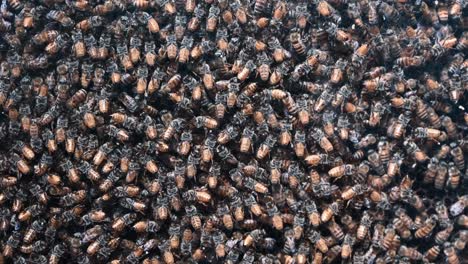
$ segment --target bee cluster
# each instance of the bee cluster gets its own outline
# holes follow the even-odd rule
[[[468,117],[467,2],[462,0],[317,0],[305,1],[267,0],[90,0],[3,0],[0,9],[0,183],[0,263],[276,263],[447,263],[452,264],[468,262],[468,200],[467,189]]]

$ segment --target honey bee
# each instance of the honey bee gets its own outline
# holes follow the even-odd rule
[[[324,253],[328,252],[329,249],[326,242],[317,231],[311,230],[309,234],[308,233],[308,238],[311,242],[315,244],[315,246],[320,252]]]
[[[349,200],[353,198],[357,195],[359,195],[365,192],[366,191],[366,187],[360,184],[357,184],[342,193],[341,198],[346,201],[347,200]]]
[[[27,162],[28,161],[26,161],[16,154],[13,154],[11,158],[14,164],[16,164],[18,170],[23,174],[28,174],[31,172],[31,168]]]
[[[229,230],[232,230],[234,225],[233,219],[231,213],[230,215],[230,210],[228,206],[226,205],[218,207],[217,212],[217,213],[220,217],[225,228]]]
[[[186,0],[185,3],[185,11],[188,13],[193,13],[195,9],[196,5],[196,0]]]
[[[356,237],[358,240],[362,240],[367,236],[368,232],[369,229],[372,223],[372,219],[368,212],[366,211],[365,211],[362,218],[359,226],[357,230],[357,234]]]
[[[172,34],[170,35],[168,35],[166,39],[166,47],[167,55],[170,60],[175,60],[178,54],[178,50],[176,36]],[[181,77],[178,78],[181,79]],[[172,90],[171,88],[170,90]],[[180,83],[180,80],[179,81]]]
[[[55,264],[59,263],[60,259],[65,253],[65,246],[62,244],[58,244],[54,246],[51,252],[51,254],[49,258],[49,263],[54,264]]]
[[[321,112],[327,106],[329,102],[331,102],[333,98],[333,94],[329,92],[328,93],[328,89],[325,89],[322,93],[318,99],[315,103],[313,109],[316,112]]]
[[[29,244],[35,239],[38,233],[42,232],[45,228],[46,223],[45,220],[41,219],[39,220],[35,220],[31,225],[29,229],[27,229],[24,235],[23,240],[24,243]]]
[[[353,246],[355,242],[355,238],[349,234],[346,234],[344,237],[341,253],[341,257],[344,259],[346,259],[350,257],[351,255]]]
[[[354,165],[350,164],[344,164],[346,165],[342,165],[332,168],[328,173],[329,176],[332,177],[340,178],[346,175],[352,175],[356,169]]]
[[[468,196],[466,195],[459,197],[458,201],[452,204],[449,209],[450,213],[452,216],[456,216],[460,215],[467,206],[468,204]]]
[[[452,157],[453,161],[455,165],[459,170],[463,170],[465,166],[465,162],[463,154],[463,151],[460,146],[457,146],[456,143],[451,143],[450,145],[451,149],[450,153]]]
[[[301,39],[301,37],[299,33],[292,33],[290,36],[290,41],[293,48],[299,57],[300,56],[305,56],[306,51],[306,47],[305,46]]]
[[[13,231],[11,235],[8,238],[5,245],[4,245],[2,254],[4,257],[11,258],[15,249],[18,248],[21,241],[21,233],[17,232],[18,231]]]
[[[284,61],[287,57],[287,55],[288,55],[286,51],[282,46],[278,39],[273,37],[268,41],[268,45],[269,47],[273,52],[272,56],[275,61],[275,62],[280,63]]]
[[[418,250],[414,248],[408,247],[402,245],[398,251],[399,254],[403,256],[407,257],[412,260],[420,260],[424,257],[423,256]]]
[[[146,204],[140,201],[129,198],[125,198],[120,201],[121,206],[122,206],[125,208],[133,210],[139,212],[143,212],[145,211],[147,207]]]
[[[208,129],[213,129],[217,128],[218,124],[218,122],[210,117],[206,116],[196,116],[194,120],[195,126],[199,128],[204,127]]]
[[[200,216],[199,216],[196,208],[192,205],[185,208],[187,216],[191,217],[190,218],[190,221],[192,226],[195,230],[199,230],[201,227],[201,220]]]
[[[407,152],[411,154],[415,159],[418,162],[423,162],[428,159],[427,155],[412,141],[405,141],[404,144],[406,147]]]
[[[264,159],[268,154],[269,156],[270,151],[274,146],[276,143],[276,139],[274,138],[270,135],[265,140],[260,146],[257,151],[256,156],[259,159]]]
[[[405,68],[413,67],[417,67],[421,66],[424,62],[424,58],[421,56],[416,56],[412,57],[401,57],[396,60],[396,63],[401,66]]]
[[[123,44],[118,44],[116,47],[116,51],[119,58],[119,60],[121,64],[124,68],[125,70],[129,70],[133,69],[134,66],[130,58],[127,45]],[[97,53],[97,48],[96,51]]]
[[[243,69],[237,74],[237,78],[241,81],[245,81],[250,75],[255,68],[256,70],[256,66],[255,64],[252,60],[248,60]]]
[[[87,91],[83,89],[79,89],[74,95],[73,94],[67,102],[67,106],[71,108],[76,108],[80,103],[84,102],[87,96]]]
[[[211,194],[205,190],[201,190],[197,191],[193,190],[190,190],[183,194],[183,196],[187,199],[193,201],[197,201],[203,203],[207,203],[211,201]]]
[[[458,250],[463,251],[466,246],[467,241],[468,237],[468,234],[465,229],[464,231],[459,232],[458,238],[454,241],[454,248]]]
[[[189,60],[190,51],[193,45],[193,38],[185,36],[182,41],[181,43],[181,47],[179,53],[179,60],[178,58],[179,63],[187,63]]]
[[[450,162],[448,165],[448,181],[447,183],[450,188],[455,189],[459,186],[460,183],[461,173],[458,168],[457,168],[453,162]]]
[[[243,240],[243,244],[245,247],[249,247],[262,241],[262,239],[266,234],[266,232],[262,229],[256,229],[247,234],[247,235]]]
[[[337,202],[333,202],[325,208],[320,217],[321,222],[325,223],[329,221],[333,216],[338,214],[340,210],[340,204]]]
[[[74,25],[74,21],[69,17],[67,15],[64,11],[53,10],[46,14],[47,19],[54,20],[61,24],[64,27],[68,28]]]
[[[188,131],[184,131],[186,132],[183,132],[180,139],[181,141],[180,145],[179,143],[178,152],[179,154],[185,156],[189,154],[191,148],[192,134]]]
[[[220,13],[220,9],[216,6],[212,5],[209,10],[208,15],[206,26],[206,31],[209,32],[213,32],[216,30],[218,22],[218,17]]]
[[[437,223],[436,221],[438,216],[434,215],[430,217],[422,227],[417,230],[416,229],[415,236],[416,238],[420,238],[427,237],[432,231]]]
[[[453,225],[449,224],[449,226],[445,229],[438,232],[436,234],[434,238],[436,243],[441,245],[445,243],[450,236],[454,228],[453,229]]]
[[[194,14],[188,23],[187,27],[188,27],[189,30],[193,32],[197,30],[199,27],[202,19],[205,15],[205,11],[202,7],[201,5],[197,5],[194,9],[193,14],[194,12]]]

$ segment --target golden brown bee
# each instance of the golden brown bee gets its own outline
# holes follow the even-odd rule
[[[434,228],[436,224],[437,217],[435,215],[430,217],[422,227],[417,230],[416,229],[415,236],[417,238],[422,238],[426,237],[431,233]]]
[[[49,43],[55,40],[55,39],[59,34],[59,32],[55,30],[45,30],[33,36],[33,40],[36,44],[40,44]]]
[[[149,172],[150,173],[154,174],[158,172],[159,170],[159,168],[155,161],[149,157],[146,157],[145,160],[145,170]]]
[[[211,201],[211,197],[210,193],[205,190],[201,190],[197,191],[193,190],[191,190],[185,193],[185,194],[189,200],[196,200],[203,203],[207,203]]]
[[[333,203],[327,206],[322,213],[320,217],[321,222],[325,223],[329,221],[333,216],[338,214],[340,209],[340,207],[339,203],[335,202],[333,202]]]
[[[47,178],[48,183],[54,186],[58,185],[62,183],[60,176],[56,174],[49,174],[48,173]]]
[[[220,217],[225,228],[229,230],[232,230],[234,224],[232,216],[230,213],[230,210],[228,206],[226,205],[218,207],[217,212],[217,213]]]
[[[326,1],[319,1],[316,8],[319,14],[322,16],[328,17],[329,16],[336,12],[336,10]]]
[[[424,259],[426,259],[430,261],[434,261],[438,256],[441,252],[440,246],[439,245],[435,245],[428,249],[424,255]]]
[[[193,32],[194,31],[198,30],[199,26],[200,26],[201,20],[205,15],[205,11],[204,10],[201,6],[197,6],[194,10],[194,15],[189,21],[187,26],[189,30]]]
[[[83,89],[79,89],[67,102],[67,105],[71,108],[76,108],[78,105],[79,104],[85,100],[87,96],[87,91]]]
[[[212,5],[209,10],[208,18],[207,20],[206,27],[206,31],[209,32],[213,32],[216,30],[218,22],[218,17],[220,13],[220,9],[217,6],[213,5]]]
[[[341,252],[341,257],[344,259],[346,259],[350,257],[352,252],[352,248],[355,242],[355,238],[352,236],[348,234],[346,234],[346,236],[344,238],[342,247]]]
[[[181,44],[181,48],[179,52],[179,57],[178,61],[181,63],[187,63],[189,60],[190,51],[192,47],[193,43],[193,39],[190,37],[184,37]]]
[[[195,9],[196,5],[196,0],[185,0],[185,9],[187,13],[193,13]]]
[[[181,83],[182,79],[181,75],[177,74],[172,77],[171,77],[167,83],[162,89],[166,92],[171,92],[175,90]]]
[[[359,195],[366,191],[366,187],[362,185],[358,184],[357,184],[345,191],[341,193],[341,198],[346,201],[351,199],[357,195]]]
[[[446,257],[446,259],[447,263],[452,264],[456,264],[460,263],[459,257],[458,256],[454,248],[454,247],[449,244],[444,248],[444,250],[443,251]]]
[[[218,123],[215,119],[205,116],[196,116],[194,122],[195,122],[195,126],[199,128],[204,127],[208,129],[213,129],[217,128],[218,124]]]
[[[273,53],[272,55],[275,62],[280,63],[284,61],[286,59],[287,55],[285,50],[281,45],[281,44],[278,39],[274,38],[273,38],[269,40],[268,45],[273,51]]]
[[[242,24],[246,24],[248,20],[248,13],[243,6],[240,6],[240,3],[235,1],[235,2],[230,3],[232,10],[235,11],[235,14],[234,14],[238,23]]]
[[[315,247],[323,253],[329,252],[328,251],[329,249],[326,242],[324,238],[321,237],[320,233],[317,232],[313,230],[311,230],[310,234],[309,232],[309,237],[308,237],[311,242],[315,244]]]
[[[83,57],[86,53],[86,48],[84,40],[83,42],[83,37],[81,31],[78,31],[73,33],[72,38],[73,43],[72,50],[73,50],[76,57],[79,58]]]
[[[262,229],[256,229],[247,234],[243,241],[243,245],[246,247],[249,247],[256,243],[260,242],[264,235],[266,234],[264,230]]]
[[[314,154],[312,155],[308,155],[305,159],[306,164],[312,166],[317,166],[325,159],[327,155],[326,154],[320,155],[322,154]]]
[[[255,63],[251,60],[249,60],[245,65],[243,69],[237,74],[237,78],[241,81],[245,81],[250,75],[255,68],[256,70],[256,66]]]
[[[409,153],[413,156],[416,161],[421,163],[422,162],[426,161],[428,158],[427,154],[423,151],[412,141],[405,141],[404,143],[406,146],[408,154]]]
[[[391,228],[387,228],[386,230],[385,228],[385,234],[382,241],[378,241],[383,249],[386,250],[390,250],[394,248],[393,245],[393,241],[397,235],[395,229]]]
[[[158,181],[154,180],[153,181],[145,182],[145,189],[153,195],[157,194],[161,189],[160,183]]]
[[[264,17],[259,17],[261,18],[257,19],[257,24],[256,22],[257,27],[261,29],[266,28],[269,24],[270,20],[268,18]]]
[[[290,132],[292,129],[292,124],[288,123],[284,123],[281,127],[282,127],[281,130],[279,137],[278,142],[280,145],[285,146],[289,145],[291,142],[292,136]]]
[[[329,170],[328,174],[330,177],[339,178],[340,178],[346,175],[352,175],[356,169],[354,165],[348,164],[344,165],[343,165],[335,167],[330,170]]]
[[[263,143],[262,143],[257,151],[256,156],[259,159],[264,159],[268,154],[269,156],[270,151],[274,146],[276,142],[276,138],[275,140],[272,136],[268,136]]]
[[[288,12],[287,5],[287,3],[282,1],[280,1],[275,4],[273,12],[273,18],[277,20],[281,20],[285,17]]]
[[[294,150],[297,157],[304,157],[306,150],[305,134],[304,132],[297,130],[294,136]]]
[[[369,229],[372,223],[372,221],[371,216],[367,213],[369,212],[365,211],[361,219],[360,225],[359,226],[357,230],[356,237],[358,240],[362,240],[367,236],[368,232]]]
[[[460,20],[462,13],[462,9],[461,2],[455,0],[449,8],[448,12],[450,16],[450,18],[456,21],[456,20]]]
[[[412,57],[403,57],[399,58],[396,60],[396,64],[397,64],[404,67],[404,68],[413,67],[417,67],[423,64],[424,62],[424,58],[421,56],[416,56]]]
[[[190,218],[190,221],[192,226],[195,230],[199,230],[201,228],[201,224],[202,225],[200,216],[199,216],[196,208],[192,205],[193,206],[188,206],[185,208],[187,216],[191,217]]]
[[[115,5],[110,1],[106,1],[102,4],[96,5],[93,9],[93,13],[97,15],[105,15],[113,11],[115,7]],[[87,3],[88,2],[84,1],[82,3],[87,5]]]
[[[170,35],[168,35],[166,41],[166,47],[167,55],[170,60],[175,60],[178,54],[178,49],[177,45],[176,36],[172,34]]]
[[[317,142],[318,142],[320,147],[327,152],[330,152],[334,150],[333,146],[329,140],[325,135],[323,131],[319,129],[315,129],[314,133],[312,135],[313,139]]]
[[[338,60],[335,65],[335,66],[332,70],[330,76],[330,82],[335,85],[341,83],[342,79],[343,81],[345,66],[346,68],[346,62],[342,60]]]
[[[87,128],[92,129],[94,129],[96,126],[96,122],[95,115],[92,113],[88,112],[84,114],[83,118],[83,122]]]
[[[131,2],[136,8],[141,9],[146,9],[149,5],[149,1],[145,0],[132,0]]]
[[[179,145],[178,149],[178,153],[181,155],[185,156],[189,154],[191,148],[192,134],[188,131],[184,132],[183,132],[180,138],[181,142]]]

